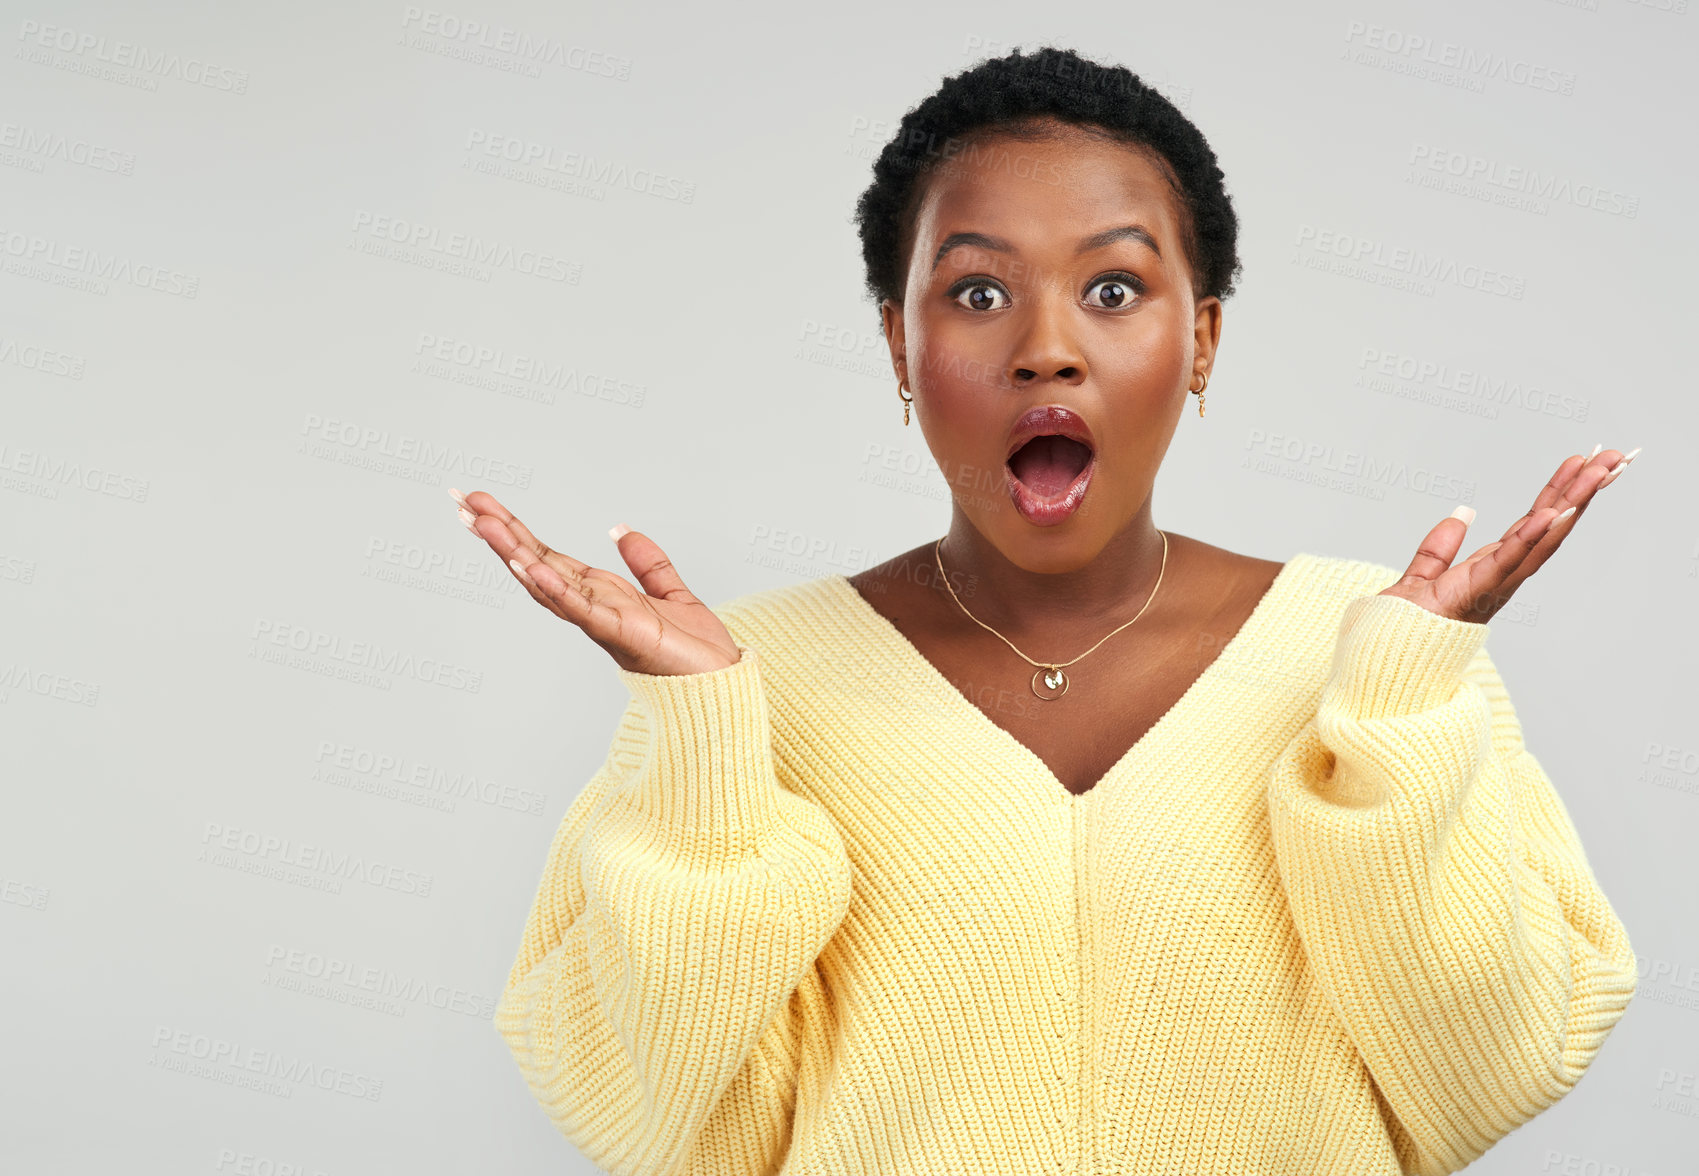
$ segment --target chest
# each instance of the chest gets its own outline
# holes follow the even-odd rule
[[[1068,792],[1078,796],[1092,789],[1126,757],[1189,690],[1215,656],[1215,650],[1169,641],[1134,645],[1112,657],[1107,649],[1098,651],[1096,666],[1087,658],[1067,668],[1067,691],[1056,698],[1041,698],[1032,685],[1033,668],[1010,653],[1000,658],[938,652],[944,677],[993,724],[1033,753]],[[1050,694],[1040,676],[1039,691]]]

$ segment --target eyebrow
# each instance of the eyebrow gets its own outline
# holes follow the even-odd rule
[[[1075,248],[1076,256],[1101,248],[1118,241],[1129,239],[1142,243],[1160,258],[1162,254],[1153,235],[1143,225],[1127,225],[1106,230],[1082,239]],[[934,258],[931,268],[936,269],[946,254],[957,247],[971,245],[998,252],[1013,253],[1015,248],[1004,239],[975,232],[963,232],[949,235],[942,243]]]

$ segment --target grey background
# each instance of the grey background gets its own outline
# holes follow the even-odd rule
[[[1217,148],[1243,223],[1244,268],[1201,420],[1188,408],[1157,484],[1158,525],[1269,559],[1306,551],[1405,565],[1421,535],[1462,500],[1479,509],[1469,551],[1520,516],[1561,457],[1597,443],[1645,452],[1493,624],[1491,645],[1535,753],[1555,782],[1642,960],[1641,991],[1577,1090],[1478,1162],[1482,1173],[1691,1173],[1699,1147],[1699,950],[1692,913],[1699,787],[1692,611],[1699,596],[1691,361],[1696,17],[1682,0],[1470,4],[720,5],[11,3],[0,80],[0,591],[4,806],[0,830],[0,992],[7,1063],[0,1075],[0,1169],[22,1173],[592,1171],[544,1118],[489,1021],[556,823],[602,757],[624,698],[606,653],[532,603],[458,522],[446,486],[495,491],[557,548],[619,567],[605,529],[618,520],[652,533],[709,602],[834,571],[849,574],[943,532],[949,504],[915,427],[906,430],[848,218],[874,155],[906,108],[978,58],[1048,41],[1129,66],[1174,98]],[[1421,251],[1466,275],[1495,271],[1517,298],[1456,279],[1401,286],[1390,264],[1339,272],[1324,241]],[[471,276],[443,270],[444,248],[369,253],[395,221],[512,250]],[[541,55],[470,58],[443,18],[522,33]],[[185,1067],[209,1048],[281,1060],[296,1076],[256,1090],[238,1066]],[[557,170],[482,171],[508,139],[552,154]],[[1457,83],[1421,63],[1450,54],[1514,69]],[[388,872],[340,884],[308,845]],[[572,373],[554,387],[510,373],[517,355]],[[125,41],[168,64],[124,65]],[[1491,173],[1460,191],[1449,165]]]

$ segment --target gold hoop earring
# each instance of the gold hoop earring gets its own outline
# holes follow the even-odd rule
[[[909,406],[913,401],[912,394],[904,395],[907,390],[906,380],[899,383],[899,398],[903,400],[904,406],[904,425],[906,426],[910,424],[909,413]]]
[[[1205,412],[1204,395],[1204,391],[1207,386],[1209,376],[1207,372],[1199,372],[1202,382],[1198,388],[1188,389],[1198,396],[1198,409],[1200,417],[1204,416]]]

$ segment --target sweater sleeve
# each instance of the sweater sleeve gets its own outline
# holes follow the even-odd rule
[[[1401,598],[1374,594],[1347,603],[1316,714],[1277,759],[1269,783],[1270,817],[1277,862],[1309,968],[1354,1043],[1382,1099],[1382,1112],[1406,1174],[1436,1176],[1463,1168],[1509,1132],[1561,1098],[1580,1078],[1634,994],[1637,970],[1627,933],[1590,871],[1576,829],[1549,779],[1529,751],[1503,684],[1484,647],[1488,626],[1439,616]]]
[[[558,826],[495,1021],[532,1091],[560,1132],[599,1167],[617,1176],[775,1172],[788,1147],[801,1052],[824,1003],[816,960],[848,909],[852,874],[842,839],[822,806],[782,786],[777,776],[758,650],[739,644],[740,662],[716,671],[670,676],[617,671],[631,694],[607,758]]]

